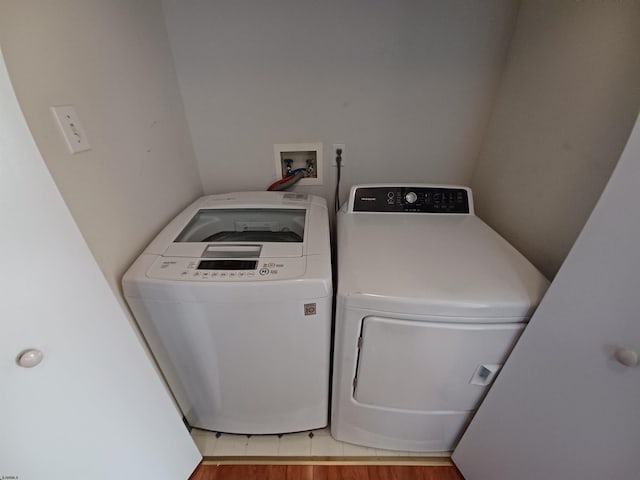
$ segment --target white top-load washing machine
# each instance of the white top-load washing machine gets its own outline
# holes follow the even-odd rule
[[[328,213],[325,200],[317,196],[280,192],[247,192],[205,196],[195,201],[162,230],[130,268],[123,279],[125,297],[186,419],[191,426],[215,431],[249,434],[294,432],[327,426],[328,420],[332,293]]]
[[[332,405],[331,432],[336,439],[366,446],[407,451],[451,451],[549,285],[548,281],[516,250],[474,214],[471,190],[463,187],[424,185],[364,185],[352,187],[348,202],[339,213],[337,223],[338,247],[338,277]]]

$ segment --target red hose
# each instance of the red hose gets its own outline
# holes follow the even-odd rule
[[[304,170],[300,170],[295,173],[290,174],[283,178],[278,180],[270,185],[267,189],[269,191],[277,190],[282,191],[280,190],[285,190],[295,184],[304,177]]]
[[[291,180],[292,174],[290,174],[272,183],[267,189],[267,191],[270,191],[275,187],[283,183],[285,183]]]

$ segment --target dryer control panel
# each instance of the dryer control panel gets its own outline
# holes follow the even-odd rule
[[[463,187],[427,186],[390,186],[368,186],[354,187],[353,200],[353,212],[420,213],[472,214],[469,189]]]

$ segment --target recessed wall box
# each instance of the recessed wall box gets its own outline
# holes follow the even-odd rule
[[[302,143],[298,144],[274,144],[274,150],[276,173],[278,179],[285,177],[288,172],[292,172],[300,169],[305,169],[304,176],[298,183],[301,185],[322,185],[323,179],[322,143]]]

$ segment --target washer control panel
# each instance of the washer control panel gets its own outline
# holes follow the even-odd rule
[[[469,192],[466,188],[446,187],[400,186],[367,186],[365,187],[356,187],[353,200],[353,212],[389,212],[467,214],[471,213],[469,197]]]
[[[204,282],[211,281],[258,281],[279,280],[299,277],[305,273],[305,257],[249,259],[233,259],[217,260],[179,257],[158,257],[148,271],[147,276],[151,278],[170,280],[178,280]]]

